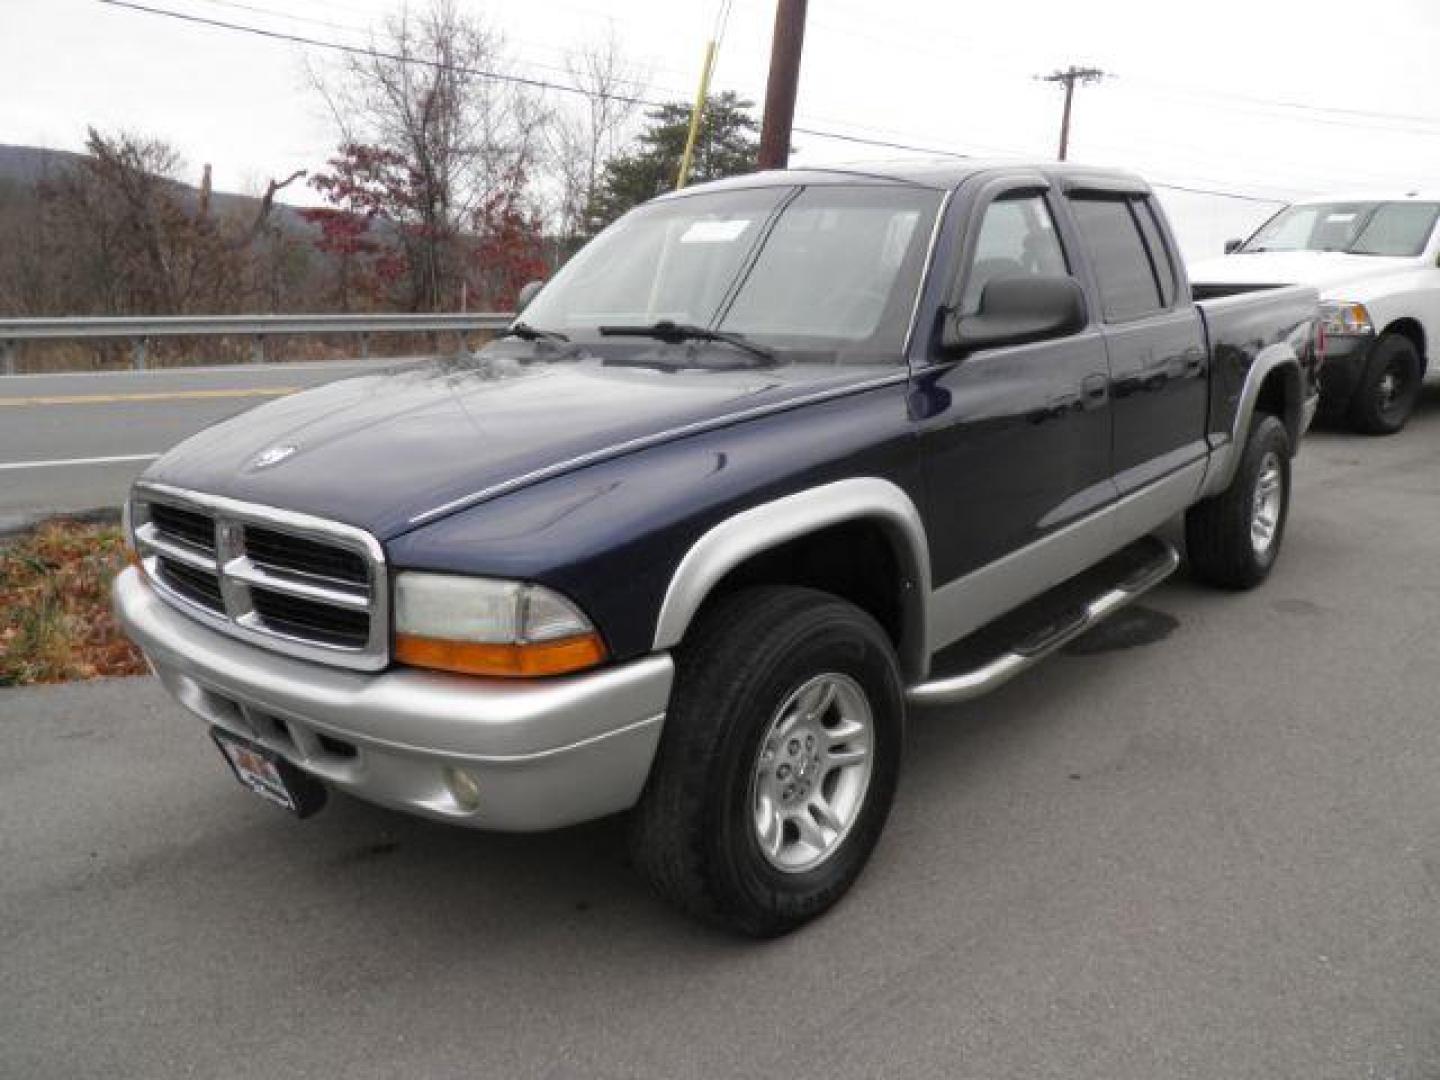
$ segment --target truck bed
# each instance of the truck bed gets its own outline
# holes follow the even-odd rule
[[[1230,432],[1248,371],[1259,354],[1270,346],[1289,342],[1300,359],[1306,397],[1318,391],[1318,368],[1320,360],[1313,338],[1313,326],[1318,297],[1317,290],[1309,286],[1239,285],[1192,285],[1191,292],[1208,336],[1213,368],[1208,429],[1213,435]]]

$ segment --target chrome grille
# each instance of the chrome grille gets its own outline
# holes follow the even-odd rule
[[[365,559],[355,552],[316,542],[297,536],[254,525],[246,525],[245,530],[245,551],[257,565],[283,571],[296,571],[314,577],[336,582],[365,585],[368,580],[368,569]]]
[[[352,527],[264,506],[144,483],[137,484],[129,508],[134,542],[148,576],[166,598],[217,629],[274,650],[342,666],[374,671],[388,662],[388,590],[382,549],[372,536]]]
[[[214,520],[205,514],[162,503],[152,503],[150,507],[151,516],[156,528],[175,541],[188,544],[213,555],[215,549]]]

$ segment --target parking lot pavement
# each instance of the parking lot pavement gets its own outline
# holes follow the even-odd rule
[[[1120,621],[983,702],[915,718],[900,799],[874,862],[851,897],[825,920],[777,943],[744,943],[687,923],[650,898],[626,869],[621,825],[613,821],[542,837],[487,836],[416,821],[341,799],[312,822],[295,823],[235,786],[200,729],[148,679],[0,693],[0,1077],[658,1077],[1303,1078],[1434,1078],[1440,1071],[1440,400],[1434,396],[1408,432],[1384,441],[1322,432],[1305,447],[1282,565],[1260,592],[1225,597],[1177,580]]]

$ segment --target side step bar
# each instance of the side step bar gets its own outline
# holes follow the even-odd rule
[[[993,690],[1092,628],[1107,617],[1164,581],[1177,569],[1181,558],[1172,546],[1155,538],[1146,538],[1154,548],[1154,554],[1117,584],[1039,632],[1025,637],[989,661],[971,669],[910,687],[907,691],[907,700],[914,705],[954,704],[977,698]]]

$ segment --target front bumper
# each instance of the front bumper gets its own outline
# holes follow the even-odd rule
[[[1327,337],[1325,357],[1319,371],[1321,409],[1329,414],[1344,409],[1352,398],[1359,383],[1376,338],[1372,335],[1347,335]]]
[[[404,668],[367,674],[294,659],[241,642],[193,621],[160,598],[135,567],[117,577],[112,596],[117,616],[170,692],[187,708],[208,722],[265,745],[305,772],[365,800],[466,826],[509,831],[541,831],[599,817],[631,807],[641,794],[658,742],[675,670],[668,653],[576,676],[530,682],[475,679]],[[474,780],[480,794],[472,810],[458,801],[446,779],[446,769],[462,769]]]

